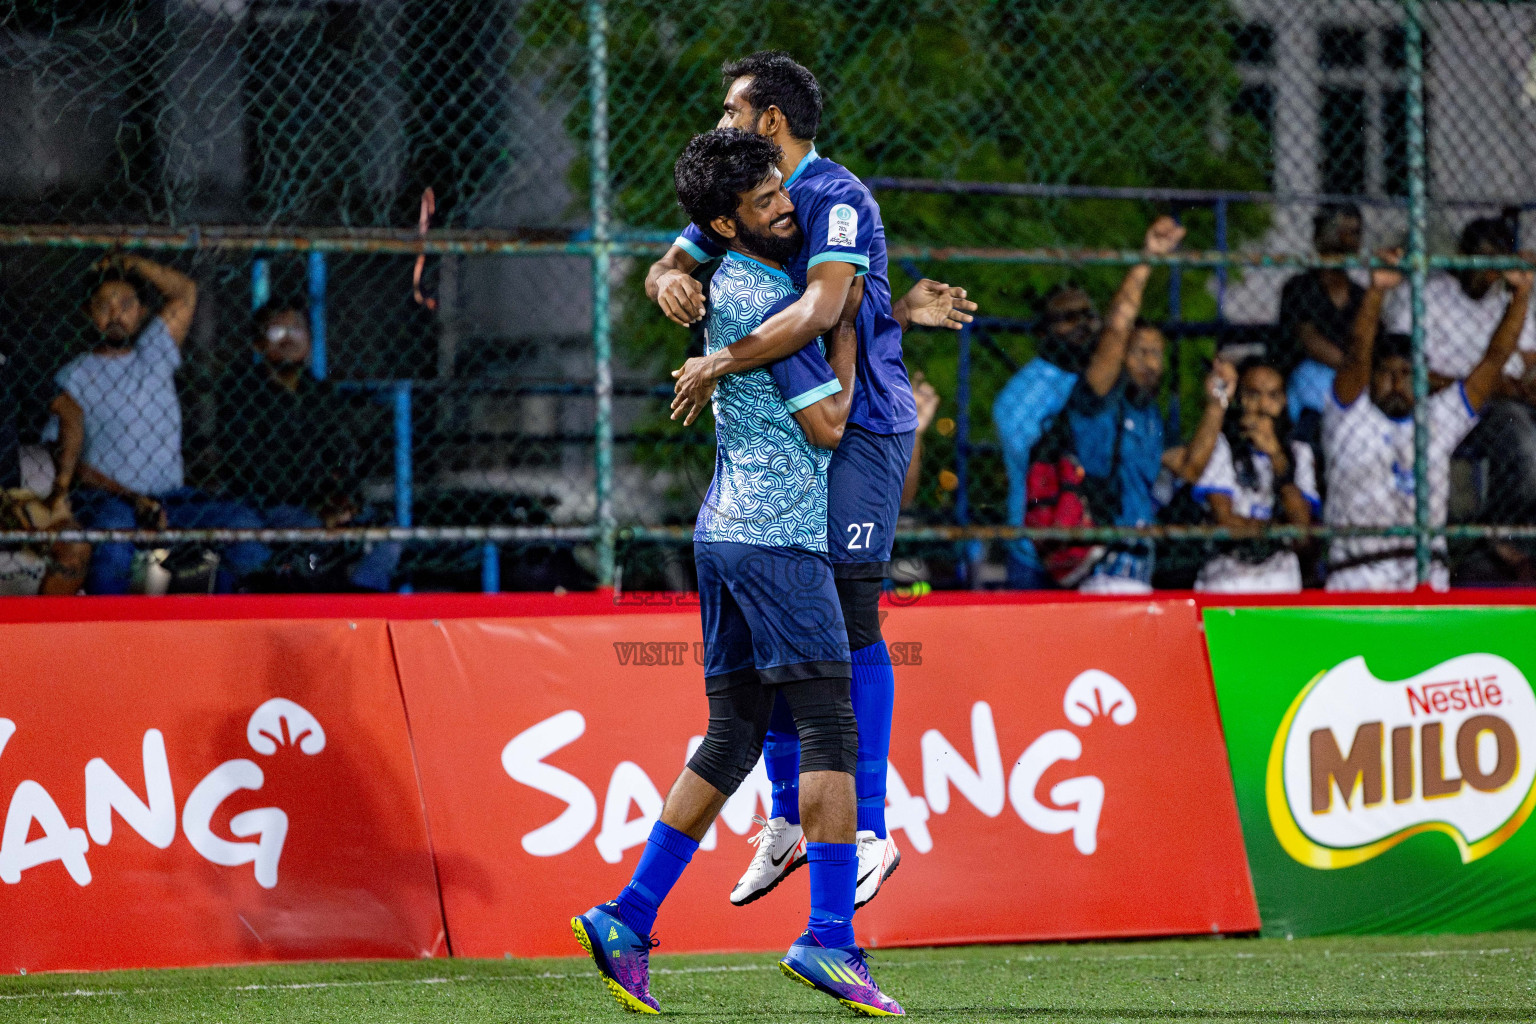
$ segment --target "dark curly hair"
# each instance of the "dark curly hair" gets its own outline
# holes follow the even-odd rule
[[[1228,441],[1233,459],[1235,474],[1240,484],[1248,488],[1256,488],[1258,479],[1254,460],[1255,450],[1242,429],[1243,413],[1240,400],[1230,402],[1224,417],[1222,430]],[[1239,385],[1245,376],[1251,372],[1263,369],[1273,371],[1284,383],[1286,374],[1275,364],[1262,356],[1244,359],[1236,368]],[[1286,408],[1282,407],[1280,414],[1274,421],[1274,432],[1283,450],[1289,453],[1295,432],[1294,425]]]
[[[687,145],[675,164],[674,181],[678,201],[691,221],[713,240],[722,245],[728,244],[710,225],[716,218],[735,215],[739,204],[739,194],[753,189],[768,177],[782,156],[781,148],[768,138],[736,129],[714,129],[696,136]]]
[[[1484,217],[1474,219],[1465,225],[1459,238],[1458,251],[1464,255],[1475,255],[1484,250],[1496,254],[1513,254],[1516,249],[1516,234],[1513,224],[1505,217]]]
[[[743,58],[722,64],[722,77],[727,87],[738,78],[749,77],[753,80],[742,95],[755,111],[759,113],[775,106],[785,115],[790,132],[799,140],[810,141],[815,139],[822,111],[822,96],[815,76],[784,51],[760,51]]]
[[[128,285],[134,292],[139,304],[147,310],[151,308],[156,294],[144,277],[136,272],[126,269],[115,261],[103,268],[93,272],[88,279],[84,300],[87,307],[94,300],[99,290],[106,284],[120,282]]]

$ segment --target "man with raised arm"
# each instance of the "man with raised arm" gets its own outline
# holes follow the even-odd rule
[[[1370,284],[1355,320],[1349,348],[1336,375],[1323,420],[1327,489],[1323,518],[1328,526],[1409,526],[1415,522],[1415,469],[1413,368],[1408,334],[1379,332],[1383,303],[1388,293],[1400,285],[1404,275],[1393,266],[1373,269]],[[1502,272],[1510,297],[1482,355],[1465,377],[1429,396],[1427,468],[1430,526],[1442,528],[1447,520],[1451,453],[1474,427],[1485,404],[1498,390],[1503,369],[1518,345],[1528,312],[1533,275],[1529,270]],[[1406,591],[1417,585],[1413,542],[1397,537],[1358,537],[1332,541],[1327,588],[1336,591]],[[1436,539],[1429,583],[1439,591],[1450,587],[1443,537]],[[1395,264],[1401,253],[1384,253]]]
[[[263,524],[254,510],[234,501],[214,501],[185,485],[182,448],[182,418],[175,378],[197,303],[197,285],[186,275],[136,254],[101,260],[87,298],[86,312],[97,335],[90,351],[67,363],[54,378],[59,390],[51,405],[50,437],[56,437],[54,501],[71,495],[78,523],[89,529],[259,529]],[[134,547],[128,542],[97,544],[85,582],[88,594],[120,594],[129,591]],[[271,552],[262,544],[248,541],[224,545],[216,586],[222,591],[232,590],[238,580],[263,565]],[[158,294],[160,307],[153,316],[147,301],[151,292]]]

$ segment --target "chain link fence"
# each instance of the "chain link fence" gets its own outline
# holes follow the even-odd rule
[[[0,481],[15,489],[1,539],[11,589],[67,588],[88,563],[88,588],[386,589],[680,588],[691,585],[690,525],[712,469],[712,432],[667,421],[668,371],[699,344],[643,297],[644,270],[681,227],[669,170],[686,139],[718,118],[721,62],[761,48],[786,48],[818,76],[827,103],[817,149],[863,176],[883,208],[896,295],[924,275],[967,286],[983,314],[966,332],[909,331],[904,351],[940,396],[898,549],[897,578],[939,586],[1072,585],[1106,575],[1166,586],[1361,585],[1527,581],[1536,528],[1536,381],[1519,358],[1473,378],[1504,318],[1536,189],[1536,6],[1473,0],[1084,0],[828,2],[337,0],[9,0],[0,19],[0,327],[10,422],[0,424]],[[198,288],[172,382],[88,394],[84,464],[110,440],[148,464],[174,448],[182,472],[149,480],[155,502],[108,494],[77,471],[69,510],[52,501],[64,375],[102,343],[87,307],[102,257],[128,255],[171,267]],[[1108,310],[1152,220],[1166,214],[1188,229],[1180,250],[1151,260],[1128,370],[1162,367],[1103,396],[1030,392],[1041,359],[1072,371],[1103,339],[1069,330]],[[1363,365],[1352,339],[1376,250],[1402,248],[1406,280],[1388,295]],[[1062,458],[1112,485],[1078,491]],[[1253,366],[1217,387],[1216,355]],[[141,281],[147,318],[167,298]],[[1513,349],[1536,349],[1528,313]]]

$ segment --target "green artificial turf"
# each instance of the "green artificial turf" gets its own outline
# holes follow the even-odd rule
[[[965,947],[877,952],[873,963],[876,979],[920,1021],[1244,1021],[1536,1021],[1536,932],[1469,936],[1314,939],[1207,939],[1061,945]],[[585,960],[575,958],[527,961],[438,960],[8,977],[0,980],[0,1021],[382,1022],[627,1021]],[[653,990],[669,1016],[688,1021],[834,1021],[858,1019],[840,1006],[781,977],[770,955],[656,956]]]

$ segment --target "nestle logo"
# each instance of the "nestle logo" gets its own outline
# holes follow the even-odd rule
[[[1407,679],[1388,681],[1374,675],[1363,656],[1352,657],[1316,677],[1295,698],[1272,747],[1266,771],[1266,798],[1275,835],[1289,856],[1311,868],[1338,869],[1360,864],[1425,831],[1439,832],[1453,841],[1463,864],[1490,854],[1519,830],[1536,806],[1536,761],[1528,753],[1536,747],[1536,694],[1521,668],[1503,657],[1481,651],[1452,657]]]
[[[1504,696],[1496,682],[1497,674],[1473,678],[1426,683],[1416,687],[1411,685],[1405,688],[1411,716],[1447,713],[1502,705]]]

